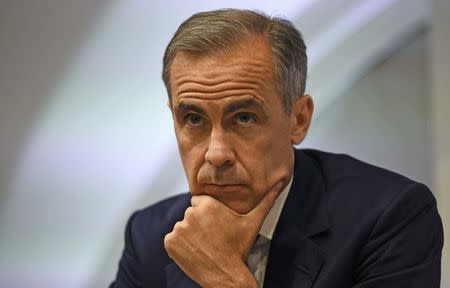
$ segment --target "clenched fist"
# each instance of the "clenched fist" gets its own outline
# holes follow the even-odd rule
[[[239,214],[229,208],[212,197],[204,195],[193,196],[191,200],[191,207],[187,208],[183,220],[176,223],[172,232],[165,236],[164,244],[168,254],[188,276],[203,287],[257,287],[256,281],[245,263],[248,254],[259,232],[263,222],[273,205],[280,190],[279,184],[275,189],[267,193],[255,208],[246,214]]]

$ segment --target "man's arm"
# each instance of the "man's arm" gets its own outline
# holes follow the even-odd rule
[[[118,270],[115,282],[113,282],[108,288],[136,288],[143,287],[140,279],[139,272],[139,264],[136,256],[132,238],[132,226],[133,220],[136,214],[135,212],[130,218],[126,226],[125,233],[125,247],[123,251]]]
[[[356,279],[357,284],[354,288],[418,287],[425,287],[436,288],[440,286],[441,253],[443,245],[443,230],[441,220],[437,211],[436,202],[428,188],[422,184],[414,183],[396,196],[383,214],[378,220],[371,233],[367,243],[363,248],[360,257]]]

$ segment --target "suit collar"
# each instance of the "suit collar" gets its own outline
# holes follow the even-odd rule
[[[324,234],[330,227],[327,206],[325,180],[316,161],[301,150],[295,150],[294,179],[287,199],[272,240],[266,272],[264,287],[312,287],[326,259],[326,254],[313,242],[313,238]]]
[[[287,227],[295,229],[302,235],[309,238],[327,231],[330,227],[328,212],[327,197],[326,189],[325,185],[326,181],[323,176],[319,165],[315,159],[308,155],[302,150],[295,150],[294,175],[291,187],[278,223],[275,232],[280,231]]]
[[[277,198],[273,206],[266,217],[264,221],[260,230],[259,235],[262,236],[270,241],[273,237],[274,232],[283,208],[292,185],[293,176],[292,176],[287,186],[283,190]]]
[[[295,183],[292,188],[296,191],[291,191],[293,195],[293,202],[295,205],[298,217],[296,219],[298,223],[298,227],[303,229],[305,236],[312,237],[326,231],[330,228],[326,188],[325,184],[326,180],[323,175],[320,166],[316,160],[301,150],[296,150],[294,174]]]

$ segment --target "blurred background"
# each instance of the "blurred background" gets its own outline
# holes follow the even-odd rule
[[[177,150],[170,114],[166,106],[167,97],[160,75],[164,48],[180,23],[194,12],[227,7],[254,9],[291,19],[304,34],[309,56],[308,92],[313,95],[316,105],[315,117],[307,140],[300,146],[350,154],[358,158],[399,172],[426,184],[434,191],[448,233],[450,217],[450,22],[450,0],[363,0],[191,1],[93,0],[63,1],[2,0],[0,6],[0,288],[30,287],[106,287],[114,277],[122,249],[125,224],[131,212],[187,189]],[[450,255],[447,247],[444,251],[442,287],[450,287]]]

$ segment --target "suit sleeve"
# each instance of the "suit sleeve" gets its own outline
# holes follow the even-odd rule
[[[136,213],[134,213],[130,218],[126,226],[125,235],[125,247],[122,253],[122,256],[120,260],[115,282],[113,282],[108,288],[138,288],[143,287],[142,283],[140,279],[140,268],[139,262],[136,256],[135,249],[133,244],[132,233],[133,221],[135,217]]]
[[[412,288],[419,287],[440,288],[441,253],[443,245],[443,230],[441,220],[436,207],[436,201],[430,190],[422,184],[415,183],[410,185],[403,191],[397,194],[375,224],[366,243],[362,248],[355,277],[356,284],[353,288],[385,288],[394,287],[398,288],[405,287]]]

